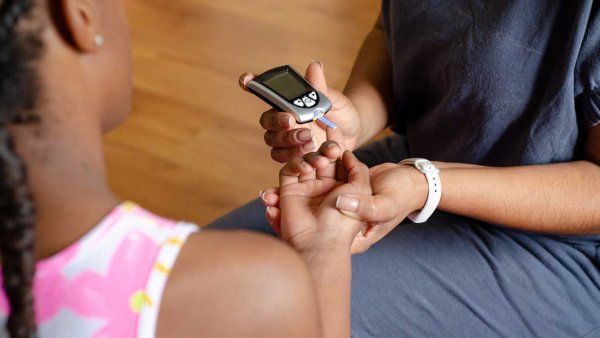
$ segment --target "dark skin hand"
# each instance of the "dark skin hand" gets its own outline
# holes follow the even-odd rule
[[[493,223],[524,230],[560,234],[600,234],[600,213],[597,208],[600,194],[597,188],[600,184],[600,126],[595,126],[588,131],[585,152],[586,160],[559,164],[505,168],[496,168],[465,164],[436,162],[435,165],[439,168],[443,191],[439,209]],[[373,196],[349,194],[341,197],[337,204],[339,208],[370,224],[355,240],[352,249],[353,253],[364,252],[390,232],[412,212],[422,209],[427,197],[427,182],[422,174],[411,167],[392,163],[384,163],[370,169]],[[278,188],[270,188],[261,193],[262,200],[267,207],[267,219],[276,232],[280,222]],[[495,194],[487,193],[492,188]]]
[[[284,163],[310,152],[316,151],[326,139],[326,126],[320,122],[315,122],[307,124],[298,124],[292,114],[271,109],[262,114],[259,122],[266,131],[264,137],[266,144],[272,148],[271,157],[276,161]],[[355,148],[360,141],[362,135],[361,124],[357,122],[359,117],[358,109],[345,95],[327,86],[322,62],[315,61],[308,66],[305,77],[315,88],[323,93],[331,100],[333,106],[326,116],[334,121],[342,131],[345,147],[351,150]],[[256,76],[250,72],[241,75],[239,82],[241,88],[247,91],[247,84]]]
[[[348,193],[370,195],[371,191],[367,166],[359,162],[350,151],[345,151],[340,159],[341,148],[336,142],[328,142],[323,144],[320,151],[296,158],[286,164],[280,171],[280,186],[279,190],[281,210],[280,232],[281,238],[295,247],[307,263],[317,290],[323,333],[323,337],[350,337],[351,244],[359,232],[365,227],[365,223],[335,209],[336,201],[340,195]],[[333,161],[322,154],[338,155]]]
[[[600,124],[586,130],[585,156],[581,160],[566,163],[505,168],[485,167],[461,163],[435,163],[441,170],[442,198],[437,209],[487,222],[521,230],[554,234],[600,234],[600,212],[597,205],[600,200],[600,138]],[[339,209],[351,213],[369,224],[366,230],[358,236],[353,246],[353,252],[362,252],[385,236],[411,212],[419,210],[427,198],[427,182],[424,176],[412,168],[391,163],[385,163],[370,169],[373,196],[342,196],[338,204]],[[345,96],[359,112],[353,123],[360,125],[358,141],[352,145],[359,145],[383,130],[390,122],[390,109],[392,98],[391,64],[381,23],[379,21],[364,42],[344,92]],[[280,220],[278,189],[272,188],[261,192],[261,197],[267,208],[267,218],[276,230]],[[332,121],[337,122],[334,115]]]

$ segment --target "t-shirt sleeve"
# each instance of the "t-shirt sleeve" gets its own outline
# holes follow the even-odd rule
[[[594,1],[592,7],[579,54],[575,70],[575,89],[576,101],[578,113],[582,126],[587,129],[600,124],[600,6],[599,2]]]

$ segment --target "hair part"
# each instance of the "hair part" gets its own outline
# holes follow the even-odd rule
[[[16,152],[14,140],[8,128],[8,124],[21,123],[30,123],[37,120],[32,114],[38,93],[37,75],[32,66],[34,61],[38,59],[43,48],[39,35],[39,29],[24,24],[25,19],[32,15],[35,0],[0,0],[0,252],[2,264],[3,285],[11,310],[6,326],[8,332],[12,338],[29,338],[37,336],[35,320],[33,293],[32,289],[35,270],[34,246],[35,208],[28,184],[25,165]]]

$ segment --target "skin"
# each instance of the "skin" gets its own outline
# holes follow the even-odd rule
[[[351,255],[353,242],[368,225],[362,220],[336,209],[336,201],[341,195],[351,193],[368,195],[372,194],[368,167],[357,160],[351,152],[345,151],[341,145],[344,137],[340,129],[326,129],[328,141],[323,143],[318,152],[309,153],[291,160],[280,170],[280,187],[275,189],[269,194],[277,199],[278,208],[273,208],[277,213],[277,222],[272,225],[281,238],[295,247],[307,263],[316,288],[324,337],[350,337],[350,309]]]
[[[301,255],[307,263],[316,286],[317,291],[324,337],[350,337],[350,327],[351,244],[359,232],[365,227],[365,223],[340,212],[335,206],[335,202],[339,196],[348,193],[371,194],[368,168],[357,160],[351,152],[346,151],[340,162],[346,177],[342,180],[336,180],[336,161],[328,161],[326,155],[339,158],[342,149],[335,143],[324,144],[318,153],[312,153],[299,160],[291,161],[283,167],[280,173],[280,204],[283,211],[280,224],[281,237],[298,249]]]
[[[344,147],[349,150],[354,150],[369,140],[389,124],[387,115],[383,116],[380,112],[387,112],[391,96],[391,81],[392,67],[386,49],[385,36],[379,20],[366,38],[360,51],[346,87],[343,93],[327,86],[323,62],[313,61],[306,70],[305,77],[314,87],[325,94],[332,101],[332,109],[327,113],[327,117],[335,121],[342,131]],[[297,157],[313,151],[326,141],[326,126],[320,123],[298,124],[290,113],[280,113],[272,109],[263,113],[260,118],[260,124],[265,130],[265,142],[272,147],[271,154],[273,159],[279,162],[285,163]],[[240,88],[247,91],[247,84],[257,75],[250,73],[245,73],[240,76]],[[300,139],[297,135],[303,131],[311,131],[313,139]],[[385,53],[372,52],[374,51],[385,51]]]
[[[54,1],[40,0],[35,13],[35,24],[43,23],[41,37],[45,46],[45,53],[36,64],[41,88],[37,113],[42,120],[36,124],[9,126],[16,140],[18,152],[26,164],[37,210],[37,238],[36,255],[39,260],[58,252],[90,230],[113,208],[120,203],[110,190],[107,183],[102,148],[102,134],[120,124],[129,114],[131,103],[131,70],[129,33],[121,0],[68,0]],[[254,234],[204,231],[191,237],[182,250],[168,283],[163,299],[158,326],[158,337],[320,337],[319,313],[312,281],[305,263],[287,244]],[[99,33],[105,42],[98,46],[94,41]]]
[[[439,169],[443,193],[438,209],[495,224],[527,231],[554,234],[600,234],[600,212],[598,208],[600,179],[600,125],[586,131],[585,156],[583,160],[568,163],[504,168],[485,167],[458,163],[435,163]],[[366,39],[361,50],[344,94],[335,99],[345,103],[348,114],[328,115],[330,119],[338,124],[345,138],[339,142],[346,143],[348,149],[354,149],[375,135],[392,122],[390,117],[391,67],[381,26],[379,22]],[[336,204],[341,209],[370,224],[356,239],[353,245],[353,252],[363,252],[386,235],[410,213],[421,209],[426,201],[428,191],[426,177],[411,167],[390,163],[385,163],[370,169],[373,195],[350,194],[340,197]],[[282,217],[277,189],[269,189],[260,194],[266,206],[268,219],[276,230]],[[344,125],[359,124],[357,136],[344,130]],[[283,146],[272,141],[269,145]]]
[[[322,122],[299,125],[290,113],[281,113],[272,109],[263,113],[260,118],[260,124],[266,131],[264,137],[266,144],[272,147],[271,157],[278,162],[285,163],[295,158],[314,151],[327,140],[326,127]],[[328,113],[328,118],[334,118],[344,134],[345,147],[352,150],[361,140],[362,131],[359,124],[354,123],[360,116],[354,103],[341,93],[327,86],[324,74],[323,63],[314,60],[308,67],[305,73],[305,78],[318,90],[325,94],[332,101],[332,108]],[[247,91],[247,84],[256,76],[250,72],[241,75],[239,82],[241,88]]]

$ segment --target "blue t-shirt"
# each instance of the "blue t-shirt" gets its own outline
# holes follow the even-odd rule
[[[406,134],[410,154],[435,160],[501,166],[554,163],[581,159],[585,130],[600,123],[600,2],[589,0],[538,0],[534,1],[512,0],[479,1],[473,0],[383,0],[382,20],[393,65],[394,119],[393,129]]]

